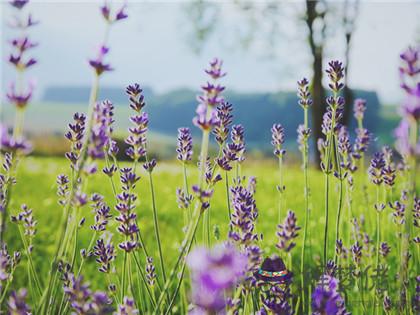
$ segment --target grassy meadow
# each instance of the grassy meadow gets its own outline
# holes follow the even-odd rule
[[[47,273],[53,256],[62,207],[58,205],[55,197],[56,185],[55,181],[58,174],[70,172],[68,162],[63,158],[27,157],[21,161],[17,175],[18,181],[14,189],[10,209],[12,214],[17,214],[21,204],[25,203],[34,210],[38,230],[34,242],[33,258],[37,272],[42,275]],[[166,265],[169,270],[177,256],[183,234],[182,230],[184,215],[177,205],[175,187],[183,186],[182,168],[180,162],[160,162],[153,173],[156,192],[156,198],[163,250]],[[278,170],[277,165],[274,160],[244,161],[242,176],[257,176],[257,185],[256,200],[259,213],[256,230],[264,235],[261,244],[265,256],[281,253],[275,246],[277,240],[278,208],[279,194],[276,188],[278,181]],[[324,224],[324,174],[316,169],[310,169],[309,174],[310,198],[310,217],[308,230],[309,254],[306,258],[305,271],[312,273],[310,278],[313,286],[319,277],[322,253]],[[152,211],[149,184],[146,172],[142,168],[140,174],[141,178],[136,189],[138,196],[136,211],[139,221],[139,226],[150,255],[157,261],[158,254],[153,231]],[[303,186],[303,171],[295,164],[287,164],[284,173],[284,183],[286,187],[281,218],[283,222],[287,209],[293,209],[298,217],[297,225],[303,228],[304,209]],[[228,218],[225,183],[221,181],[215,186],[215,194],[211,201],[211,228],[219,231],[221,241],[225,239],[228,231]],[[392,210],[388,206],[381,216],[382,241],[387,241],[393,253],[387,257],[389,284],[392,284],[399,264],[396,260],[398,256],[395,252],[398,247],[397,229],[392,219]],[[374,240],[376,213],[373,207],[374,200],[366,200],[361,194],[361,189],[355,189],[353,199],[353,216],[364,217],[364,223],[361,227],[361,233],[367,232],[370,238]],[[112,208],[115,204],[109,178],[102,174],[89,178],[87,193],[97,192],[105,196],[114,216],[117,212]],[[332,191],[330,195],[331,209],[329,227],[329,258],[334,256],[335,222],[339,191],[339,180],[333,180]],[[92,233],[89,227],[93,221],[93,214],[88,204],[81,208],[78,216],[86,218],[86,222],[80,230],[78,240],[78,248],[87,248]],[[91,256],[82,273],[94,288],[102,288],[106,283],[105,274],[97,271],[98,265]],[[343,217],[340,229],[346,247],[349,248],[353,241],[349,241],[350,234],[349,211],[344,193],[343,198]],[[288,261],[288,267],[298,276],[302,237],[302,232],[296,240],[297,245]],[[9,250],[19,250],[23,247],[15,224],[8,223],[8,238]],[[15,276],[13,287],[28,286],[27,273],[19,268],[25,268],[26,263],[21,263]],[[355,314],[363,314],[359,305],[350,298],[345,305]],[[196,167],[190,165],[188,176],[191,184],[197,180]],[[116,222],[112,219],[107,230],[117,239]],[[367,178],[355,177],[355,187],[360,186]],[[374,259],[374,244],[371,240],[371,257],[364,256],[363,260]],[[202,243],[202,233],[199,229],[195,245]],[[372,185],[368,182],[369,198],[375,196]],[[214,233],[211,242],[218,243],[218,233]],[[398,198],[399,191],[397,182],[394,199]],[[342,283],[343,286],[355,286],[355,283]],[[117,254],[117,264],[124,256]],[[391,289],[388,293],[391,297],[396,292]],[[351,262],[351,252],[348,258]],[[300,282],[296,276],[295,282]]]

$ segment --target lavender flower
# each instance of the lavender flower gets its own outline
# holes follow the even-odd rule
[[[124,297],[123,302],[122,304],[118,305],[118,309],[117,312],[114,312],[114,315],[134,315],[139,314],[139,312],[135,307],[135,303],[133,299],[126,297]]]
[[[360,159],[367,150],[371,140],[371,135],[369,131],[367,129],[363,128],[357,128],[356,131],[356,136],[355,143],[353,149],[353,155],[356,159]]]
[[[68,299],[71,308],[75,314],[104,314],[112,314],[113,308],[110,306],[112,301],[105,293],[99,291],[93,292],[89,289],[89,285],[83,283],[83,277],[79,276],[77,279],[74,274],[69,273],[66,277],[63,288],[64,292]]]
[[[30,1],[28,0],[11,0],[13,1],[9,1],[10,5],[14,7],[19,10],[20,10]]]
[[[21,207],[21,212],[16,216],[11,216],[11,221],[16,223],[19,224],[23,225],[24,230],[24,234],[29,238],[31,245],[32,241],[32,240],[36,233],[36,228],[37,222],[34,217],[32,211],[33,210],[29,208],[24,203]]]
[[[14,84],[11,84],[9,90],[6,95],[8,100],[18,109],[22,109],[26,108],[27,105],[32,97],[33,92],[33,88],[31,85],[27,91],[22,91],[18,92],[16,89]]]
[[[413,301],[412,303],[413,307],[413,311],[415,312],[419,312],[420,310],[420,276],[419,274],[416,278],[416,291],[413,297]]]
[[[392,302],[389,296],[387,295],[385,295],[383,299],[383,308],[386,313],[389,313],[391,311],[392,307]]]
[[[127,18],[128,16],[125,12],[126,6],[125,4],[120,7],[117,11],[112,14],[110,5],[109,5],[106,1],[104,5],[100,7],[101,13],[103,17],[107,23],[111,24],[116,22]]]
[[[116,258],[115,254],[114,247],[111,242],[109,242],[105,243],[103,239],[101,238],[97,240],[96,244],[93,248],[93,253],[95,257],[96,255],[96,261],[100,266],[98,270],[101,272],[105,273],[109,273],[111,268],[111,262]]]
[[[405,222],[405,213],[406,205],[403,203],[399,201],[395,201],[394,203],[390,203],[389,206],[394,210],[392,214],[394,218],[394,223],[398,225],[403,225]]]
[[[56,184],[57,182],[57,194],[59,197],[58,203],[63,206],[64,206],[67,200],[69,193],[69,180],[68,176],[64,175],[65,174],[61,174],[57,176]]]
[[[148,172],[151,173],[154,169],[156,167],[157,163],[156,159],[151,159],[151,160],[146,162],[143,164],[143,168]]]
[[[83,114],[75,113],[73,117],[74,123],[68,124],[69,130],[64,136],[70,141],[71,145],[71,150],[65,154],[66,158],[70,161],[72,168],[76,170],[77,168],[78,161],[80,157],[81,151],[83,144],[83,139],[85,132],[86,116]]]
[[[294,314],[294,313],[289,303],[291,297],[290,288],[288,285],[283,286],[277,285],[273,285],[261,295],[262,302],[265,307],[263,310],[266,308],[270,311],[270,314],[275,314],[290,315]],[[267,314],[269,313],[264,313]]]
[[[369,175],[372,182],[376,185],[381,185],[383,181],[383,168],[385,167],[384,154],[380,152],[376,152],[371,160],[370,166],[368,170]]]
[[[151,257],[147,257],[146,272],[146,276],[147,282],[150,287],[154,287],[156,280],[156,273],[153,258]]]
[[[142,90],[139,85],[140,84],[136,83],[131,85],[127,86],[126,91],[126,93],[129,97],[129,105],[132,109],[138,113],[140,113],[146,104],[144,100],[143,88]]]
[[[415,146],[411,143],[410,142],[410,125],[407,119],[403,118],[398,126],[394,131],[394,135],[396,139],[396,148],[401,155],[406,157],[407,156],[417,155],[420,154],[420,142],[418,142]]]
[[[32,151],[32,147],[30,143],[22,136],[16,139],[15,137],[10,136],[6,128],[0,123],[0,147],[2,152],[6,152],[12,154],[22,155],[26,155],[28,154]]]
[[[137,214],[133,211],[135,207],[134,201],[135,203],[137,196],[131,192],[135,187],[137,182],[140,178],[133,172],[131,168],[122,168],[121,173],[120,180],[122,184],[123,192],[117,195],[118,204],[115,207],[120,214],[116,219],[120,224],[117,230],[126,237],[126,240],[119,244],[119,248],[127,252],[130,252],[136,248],[138,244],[137,239],[137,233],[139,230],[136,222]]]
[[[125,141],[130,147],[126,150],[126,154],[131,158],[136,161],[140,158],[145,156],[147,152],[146,147],[146,134],[148,127],[149,120],[147,112],[141,114],[132,116],[130,119],[134,125],[134,127],[129,128],[129,135]]]
[[[109,220],[112,216],[110,212],[111,210],[108,206],[104,201],[104,197],[98,194],[93,194],[90,200],[92,201],[92,206],[91,206],[95,215],[95,224],[94,224],[89,227],[93,230],[98,232],[105,231]]]
[[[231,135],[231,139],[234,145],[236,145],[236,149],[235,155],[236,153],[237,161],[240,163],[244,161],[245,159],[244,155],[245,151],[244,126],[240,125],[233,125],[232,128]]]
[[[229,233],[229,238],[239,244],[237,245],[249,245],[258,239],[258,236],[254,230],[255,226],[255,222],[258,215],[258,210],[252,192],[240,185],[238,185],[231,188],[231,196],[233,211],[231,218],[230,225],[232,228]]]
[[[104,59],[109,52],[109,48],[103,45],[101,45],[98,50],[97,55],[95,59],[90,59],[89,62],[90,66],[94,69],[97,76],[99,76],[105,72],[108,72],[113,70],[113,69],[110,64],[106,63],[105,63]]]
[[[96,159],[104,158],[106,145],[109,143],[112,131],[112,125],[114,121],[113,117],[114,113],[113,114],[114,107],[111,102],[106,100],[100,103],[96,103],[93,109],[92,121],[92,125],[90,135],[90,139],[88,149],[88,154],[91,158]]]
[[[311,95],[309,91],[309,81],[305,78],[304,78],[300,81],[298,81],[298,92],[299,104],[303,109],[307,109],[311,106],[313,102],[312,103]]]
[[[181,209],[188,209],[190,205],[193,198],[192,195],[187,195],[185,191],[184,193],[184,190],[180,188],[177,188],[176,192],[177,200],[178,207]]]
[[[359,243],[357,240],[355,244],[351,246],[352,257],[354,262],[357,266],[359,266],[361,261],[362,255],[362,247]]]
[[[413,223],[415,227],[420,228],[420,198],[414,197],[413,217]]]
[[[204,211],[209,208],[210,204],[209,202],[211,197],[213,194],[213,190],[199,189],[201,188],[197,185],[193,185],[192,188],[192,190],[198,200],[200,201],[201,205],[201,210]]]
[[[346,312],[343,299],[338,291],[338,285],[339,283],[337,279],[333,277],[327,275],[323,275],[320,280],[312,295],[312,310],[314,315],[319,315],[323,314],[327,315],[344,314],[350,314]]]
[[[198,127],[203,130],[209,130],[218,125],[217,111],[216,108],[221,105],[224,100],[221,94],[225,88],[217,83],[209,83],[202,87],[203,94],[198,97],[199,104],[196,111],[197,115],[193,120],[193,123]],[[221,70],[222,62],[215,58],[210,64],[210,68],[204,71],[216,82],[226,74]]]
[[[232,104],[225,102],[223,102],[216,108],[217,112],[217,118],[218,122],[213,131],[213,133],[215,136],[216,141],[219,145],[221,147],[223,146],[228,138],[229,130],[229,126],[231,125],[233,116],[232,113]]]
[[[391,248],[386,242],[382,242],[379,249],[380,255],[384,257],[385,258],[387,257],[391,250]]]
[[[280,249],[286,252],[290,252],[294,248],[296,244],[293,240],[299,235],[298,232],[301,228],[297,224],[297,219],[295,214],[293,211],[289,210],[286,218],[283,224],[278,225],[278,230],[277,235],[280,241],[275,245]]]
[[[228,290],[232,289],[240,280],[245,274],[247,266],[247,257],[239,252],[231,245],[226,244],[216,246],[211,250],[204,248],[197,248],[191,252],[187,258],[187,263],[191,271],[192,283],[192,301],[194,305],[209,312],[217,312],[223,309],[226,304],[225,296]]]
[[[31,310],[30,306],[26,303],[27,297],[27,290],[23,288],[18,291],[19,292],[13,291],[11,293],[7,304],[8,308],[8,314],[13,315],[22,315],[31,314]]]
[[[299,145],[299,149],[302,153],[305,148],[305,144],[309,141],[308,140],[311,134],[311,129],[309,128],[304,128],[306,127],[302,124],[300,124],[297,129],[298,137],[297,141]]]
[[[365,111],[366,111],[366,100],[358,98],[359,99],[355,99],[354,104],[353,110],[354,112],[354,116],[356,119],[356,120],[361,122],[363,120]]]
[[[176,151],[178,155],[177,154],[177,159],[182,162],[192,161],[193,149],[193,145],[191,132],[189,128],[179,128],[178,131],[178,142]]]
[[[274,155],[278,157],[278,158],[282,158],[286,151],[282,149],[282,145],[283,145],[285,139],[284,130],[283,126],[280,124],[274,124],[271,129],[272,137],[272,141],[271,143],[274,147]]]

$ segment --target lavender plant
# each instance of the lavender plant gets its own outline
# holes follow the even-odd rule
[[[259,215],[266,215],[267,209],[257,207],[257,179],[245,172],[245,128],[240,124],[233,125],[232,105],[225,100],[220,79],[225,76],[220,59],[214,59],[206,71],[210,82],[203,86],[194,123],[200,129],[202,138],[198,164],[198,179],[194,183],[188,175],[193,173],[193,138],[190,128],[178,129],[177,158],[182,165],[182,187],[176,190],[178,205],[184,211],[184,226],[178,226],[176,219],[170,224],[180,229],[183,239],[174,258],[163,251],[162,244],[174,236],[159,230],[158,196],[162,188],[153,184],[157,163],[148,150],[149,115],[144,111],[146,104],[140,84],[129,85],[126,91],[133,114],[130,118],[131,126],[124,141],[129,162],[122,162],[117,159],[119,148],[113,132],[115,108],[111,101],[96,101],[100,77],[113,69],[106,59],[109,50],[107,33],[97,57],[89,61],[94,73],[94,81],[87,114],[76,113],[64,137],[69,141],[69,150],[65,155],[70,167],[69,174],[61,174],[56,178],[58,207],[62,209],[62,219],[57,229],[56,245],[49,276],[42,276],[39,259],[33,259],[42,243],[38,241],[38,224],[31,209],[24,204],[18,211],[10,206],[11,195],[9,185],[16,183],[15,158],[29,152],[25,140],[1,133],[3,171],[0,177],[0,196],[3,225],[8,207],[15,211],[10,217],[21,239],[21,249],[24,254],[22,265],[20,251],[10,255],[2,234],[0,252],[0,307],[6,307],[9,314],[159,314],[185,313],[198,314],[329,314],[349,314],[348,310],[357,312],[361,309],[350,302],[360,300],[363,314],[383,311],[416,314],[419,308],[418,270],[408,262],[419,258],[417,229],[420,225],[420,204],[416,191],[416,178],[397,177],[396,162],[389,147],[373,155],[368,172],[375,191],[376,222],[370,222],[369,204],[354,200],[360,207],[353,207],[354,178],[364,178],[363,160],[372,135],[362,126],[366,103],[356,99],[354,110],[358,126],[353,144],[351,131],[340,124],[344,99],[339,95],[343,87],[343,65],[337,61],[330,62],[327,72],[332,95],[327,98],[327,107],[322,126],[325,137],[319,140],[325,183],[325,215],[317,218],[325,222],[322,246],[308,246],[309,235],[316,241],[317,230],[310,230],[317,222],[310,217],[309,170],[309,129],[308,112],[312,102],[309,91],[309,82],[304,79],[298,82],[299,103],[304,111],[303,124],[298,126],[298,140],[303,162],[304,212],[303,235],[301,239],[300,215],[290,210],[277,227],[277,233],[267,237],[260,228]],[[418,86],[408,82],[418,75],[418,50],[411,49],[401,56],[405,65],[400,69],[408,101],[402,108],[405,122],[399,129],[397,147],[410,174],[415,173],[418,141]],[[286,200],[283,181],[284,129],[280,123],[272,127],[272,144],[279,163],[279,222]],[[228,218],[214,233],[219,243],[212,247],[210,210],[219,211],[213,201],[224,175]],[[328,259],[328,231],[332,205],[337,200],[334,259]],[[108,30],[113,24],[126,18],[125,5],[115,12],[106,4],[100,9]],[[112,192],[109,196],[95,186],[89,187],[89,181],[101,176],[109,182]],[[140,162],[149,181],[150,203],[141,194]],[[147,235],[148,221],[143,211],[148,205],[152,210],[154,238]],[[15,287],[13,280],[22,271],[28,281],[28,290]],[[399,293],[387,273],[394,272],[393,264],[398,265]],[[331,193],[331,173],[337,178],[338,198]],[[210,134],[214,134],[219,153],[212,157]],[[342,214],[344,186],[346,190],[348,213]],[[383,219],[387,203],[394,225]],[[25,7],[27,1],[12,1],[12,5],[19,10]],[[400,188],[404,192],[399,200],[394,200],[394,195]],[[22,45],[29,49],[32,43],[15,43],[15,47]],[[196,237],[202,223],[203,239]],[[395,238],[383,232],[388,230],[397,233]],[[370,193],[369,186],[356,193]],[[398,299],[403,302],[397,308],[394,302]],[[278,243],[269,243],[276,235]],[[292,282],[297,276],[300,280],[298,284]],[[26,24],[34,24],[30,17]]]

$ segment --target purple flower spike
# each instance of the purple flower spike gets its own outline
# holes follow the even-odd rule
[[[272,137],[272,141],[271,143],[274,147],[274,155],[275,155],[280,158],[284,155],[286,151],[282,149],[282,145],[283,145],[285,139],[284,130],[283,126],[280,124],[274,124],[271,129]]]
[[[371,181],[376,185],[381,185],[383,181],[383,176],[384,172],[385,162],[383,153],[379,152],[376,152],[373,158],[372,158],[370,166],[368,170]]]
[[[279,241],[276,246],[280,249],[286,252],[290,252],[294,248],[296,244],[293,240],[299,235],[298,232],[301,228],[297,224],[297,220],[296,216],[294,212],[289,210],[286,218],[283,224],[278,225],[278,230],[277,234]]]
[[[222,69],[223,61],[219,60],[218,58],[214,58],[213,61],[210,62],[210,68],[204,71],[215,80],[219,79],[225,76],[226,74],[226,73],[222,71]]]
[[[15,7],[16,9],[20,10],[30,1],[28,0],[13,0],[9,2],[11,6]]]
[[[309,81],[305,78],[304,78],[300,81],[298,81],[298,92],[299,102],[298,102],[301,107],[305,109],[309,108],[312,104],[313,102],[311,98],[311,95],[309,91]]]
[[[233,241],[238,243],[238,245],[249,245],[258,239],[258,236],[255,230],[255,222],[258,216],[258,211],[254,197],[252,192],[246,188],[240,185],[238,185],[231,188],[231,196],[233,211],[230,224],[232,228],[229,234],[229,238]]]
[[[114,315],[135,315],[139,314],[139,312],[135,307],[135,303],[133,299],[126,297],[124,297],[123,302],[122,304],[118,305],[118,309],[117,312],[114,313]]]
[[[18,291],[19,292],[13,291],[11,293],[7,304],[8,308],[8,314],[31,314],[31,310],[29,306],[26,302],[28,293],[26,289],[23,288]]]
[[[151,257],[147,257],[146,272],[146,276],[147,282],[150,287],[154,287],[156,280],[156,273],[153,258]]]
[[[104,60],[105,56],[109,53],[109,48],[105,46],[100,46],[96,59],[92,59],[88,61],[91,66],[99,77],[102,73],[112,71],[113,69],[110,65],[110,64],[105,63]]]
[[[96,255],[96,261],[100,266],[98,270],[101,272],[105,273],[109,273],[111,269],[111,264],[113,260],[114,260],[116,256],[115,255],[114,247],[111,242],[105,243],[103,239],[102,240],[101,238],[97,240],[96,244],[93,248],[93,253],[95,257]]]
[[[100,6],[101,13],[103,17],[107,22],[111,24],[113,23],[127,18],[128,16],[125,11],[126,7],[126,5],[123,5],[116,13],[112,15],[111,13],[111,9],[108,3],[105,3],[101,8]]]
[[[203,94],[197,97],[199,104],[196,110],[196,117],[194,117],[193,122],[196,126],[203,130],[209,131],[218,124],[217,110],[216,109],[224,100],[221,94],[225,88],[219,84],[213,83],[208,83],[202,87]],[[216,60],[210,63],[210,69],[205,72],[215,81],[219,79],[225,75],[221,69],[222,62],[216,59]]]
[[[94,107],[92,119],[92,124],[90,136],[91,138],[89,144],[88,150],[88,154],[91,158],[96,159],[104,158],[106,150],[105,149],[109,142],[111,138],[111,134],[113,130],[112,125],[114,121],[113,117],[114,113],[113,114],[114,107],[111,102],[107,100],[101,103],[97,103]]]
[[[25,108],[32,97],[33,91],[33,86],[30,85],[28,90],[25,92],[17,92],[14,84],[10,84],[10,89],[6,95],[8,99],[16,108],[21,108],[19,109]]]
[[[213,131],[216,140],[219,145],[219,146],[223,146],[228,138],[229,130],[229,126],[231,125],[233,116],[232,114],[232,110],[233,108],[232,104],[226,102],[222,102],[222,104],[217,107],[217,116],[218,122]]]
[[[187,258],[187,263],[191,271],[192,281],[192,302],[199,308],[203,309],[204,311],[216,313],[224,308],[226,304],[225,295],[227,295],[229,290],[233,288],[245,274],[248,260],[246,256],[237,251],[237,249],[231,245],[217,245],[211,250],[201,247],[192,251]]]
[[[179,128],[178,131],[178,139],[176,153],[177,151],[177,159],[182,162],[184,162],[191,161],[193,153],[193,148],[192,137],[191,132],[189,128]]]
[[[364,117],[364,114],[366,110],[366,100],[358,98],[354,102],[354,106],[353,110],[354,112],[354,116],[358,121],[362,121]]]
[[[90,291],[88,284],[83,283],[83,277],[79,276],[77,279],[74,274],[66,273],[64,283],[64,292],[68,299],[71,308],[75,314],[102,314],[100,315],[112,314],[113,309],[111,305],[112,301],[105,293],[99,291],[95,292]]]
[[[130,147],[126,151],[127,155],[134,160],[137,160],[145,156],[147,152],[146,147],[146,134],[148,129],[148,125],[149,121],[147,113],[144,112],[140,114],[129,117],[134,126],[129,128],[129,136],[124,140]]]
[[[344,315],[349,313],[345,310],[344,301],[339,292],[338,291],[338,285],[339,283],[337,279],[333,277],[326,275],[322,275],[318,285],[315,289],[312,295],[312,310],[314,315],[333,315],[340,314]]]
[[[337,61],[330,61],[328,64],[328,68],[326,71],[330,80],[329,86],[331,90],[337,93],[344,87],[344,85],[341,81],[344,77],[344,71],[343,64],[340,62],[336,60]]]

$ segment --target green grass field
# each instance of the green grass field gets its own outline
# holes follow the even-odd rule
[[[49,271],[62,210],[57,203],[55,177],[61,173],[68,173],[69,169],[66,159],[50,158],[36,158],[30,157],[23,160],[19,166],[18,181],[13,191],[13,196],[10,208],[13,215],[17,213],[21,204],[25,203],[33,209],[38,223],[33,256],[37,271],[43,276]],[[177,207],[175,189],[182,186],[181,164],[174,162],[161,162],[153,173],[156,192],[156,197],[163,248],[167,268],[170,269],[177,254],[183,235],[183,212]],[[275,246],[276,242],[276,227],[278,223],[278,214],[277,169],[274,161],[259,161],[245,162],[243,169],[243,176],[257,176],[257,190],[256,199],[259,212],[257,230],[265,236],[262,245],[266,256],[279,253]],[[324,174],[312,168],[309,175],[311,208],[308,237],[310,248],[305,263],[306,269],[318,275],[323,243],[324,219]],[[145,172],[142,168],[140,172],[142,177],[137,186],[138,200],[136,211],[147,248],[157,262],[158,253],[154,237],[149,183]],[[297,167],[288,165],[285,170],[284,181],[286,187],[282,218],[286,213],[286,208],[296,211],[299,226],[303,227],[304,211],[303,184],[303,172]],[[389,268],[388,278],[394,279],[398,264],[396,227],[392,220],[391,208],[387,207],[381,217],[382,241],[387,241],[393,250],[386,260]],[[211,202],[211,225],[220,228],[220,240],[226,239],[228,224],[226,201],[226,189],[222,180],[216,187],[214,196]],[[355,216],[364,216],[365,222],[361,232],[367,232],[372,240],[375,236],[375,223],[376,213],[373,207],[374,200],[366,201],[357,188],[353,197],[354,201],[353,211]],[[88,185],[88,193],[96,192],[104,195],[112,210],[115,203],[109,179],[101,173],[90,178]],[[338,197],[338,180],[333,180],[331,199],[331,210],[329,226],[329,257],[334,257],[335,222]],[[81,217],[86,217],[86,224],[81,228],[78,243],[79,248],[87,248],[92,233],[89,227],[94,218],[91,210],[87,205],[81,209]],[[97,265],[91,257],[82,274],[92,283],[93,288],[104,288],[104,275],[96,271]],[[8,223],[8,242],[10,250],[21,250],[22,247],[17,229],[12,223]],[[341,227],[341,233],[344,239],[344,245],[349,248],[349,215],[344,196],[343,217]],[[297,246],[292,252],[291,266],[287,266],[298,276],[302,237],[297,238]],[[27,286],[26,273],[17,271],[13,287]],[[192,164],[189,170],[189,183],[194,183],[197,175]],[[374,242],[369,245],[370,256],[363,257],[367,264],[374,256]],[[109,232],[116,234],[116,224],[112,221],[108,228]],[[201,242],[203,232],[197,231],[197,243]],[[355,186],[361,185],[361,177],[356,177]],[[369,199],[375,196],[373,189],[369,192]],[[213,243],[219,242],[216,238],[211,238]],[[123,256],[117,256],[117,263]],[[374,185],[367,184],[370,190]],[[394,197],[398,196],[397,188]],[[22,263],[20,269],[27,264]],[[315,284],[316,277],[311,282]]]

